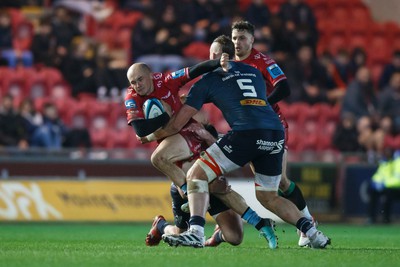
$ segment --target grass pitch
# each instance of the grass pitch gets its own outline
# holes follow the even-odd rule
[[[191,267],[206,266],[230,267],[235,266],[289,266],[293,267],[306,266],[321,266],[325,267],[352,266],[372,267],[383,266],[387,267],[400,266],[400,226],[372,226],[338,225],[326,224],[319,227],[326,234],[332,238],[332,245],[326,250],[316,250],[297,247],[297,237],[294,227],[284,224],[277,224],[277,234],[279,238],[279,248],[271,251],[267,246],[265,240],[259,236],[257,231],[249,226],[245,226],[245,236],[243,242],[240,246],[234,247],[225,243],[215,248],[196,249],[188,247],[171,247],[163,243],[156,247],[145,247],[144,240],[151,224],[92,224],[64,223],[56,224],[38,223],[28,224],[22,223],[14,224],[2,223],[0,227],[0,266],[8,267],[15,266],[118,266],[151,267],[156,266],[170,267],[187,266]],[[209,224],[206,230],[207,235],[211,235],[213,225]]]

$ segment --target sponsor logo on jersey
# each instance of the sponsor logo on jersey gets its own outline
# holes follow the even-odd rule
[[[127,109],[136,108],[137,106],[136,107],[136,103],[133,99],[129,99],[125,101],[125,106]]]
[[[269,155],[270,154],[276,154],[283,150],[284,139],[281,140],[277,142],[278,141],[272,141],[262,140],[260,139],[256,141],[256,145],[258,145],[258,148],[259,150],[270,151]]]
[[[171,73],[172,78],[175,79],[176,79],[185,75],[185,69],[182,69]]]
[[[283,75],[283,72],[277,64],[273,64],[273,65],[267,67],[267,70],[273,79],[277,78],[278,76]]]
[[[267,104],[265,100],[259,99],[244,99],[240,101],[240,104],[243,106],[247,105],[258,106],[266,106]]]

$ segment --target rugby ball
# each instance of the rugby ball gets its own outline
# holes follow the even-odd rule
[[[160,100],[159,100],[155,98],[151,98],[151,99],[146,100],[143,105],[143,110],[144,118],[146,119],[150,119],[155,118],[159,116],[165,112],[164,108]]]

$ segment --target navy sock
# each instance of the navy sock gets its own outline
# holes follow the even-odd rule
[[[296,226],[302,233],[307,233],[309,229],[313,228],[312,221],[304,217],[302,217],[297,221]]]
[[[190,225],[197,225],[203,227],[205,226],[205,218],[204,218],[200,216],[191,216],[189,222]]]
[[[295,204],[297,208],[301,211],[306,207],[306,203],[303,195],[300,189],[295,183],[291,181],[290,185],[287,191],[283,192],[280,193],[281,196],[289,200]]]
[[[169,225],[169,223],[165,220],[160,220],[157,224],[157,228],[163,235],[164,233],[164,231],[165,227]]]
[[[223,240],[222,233],[222,231],[219,231],[215,237],[215,241],[218,243],[225,242],[225,240]]]
[[[245,211],[241,217],[248,223],[254,226],[258,230],[260,230],[262,226],[259,225],[262,220],[262,218],[258,216],[258,214],[253,210],[252,210],[249,206],[246,211]]]

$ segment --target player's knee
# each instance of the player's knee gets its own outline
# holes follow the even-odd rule
[[[237,246],[241,244],[243,240],[243,232],[235,232],[235,233],[226,237],[224,236],[226,242],[230,244],[230,245]]]
[[[261,203],[269,207],[273,206],[273,203],[278,196],[277,192],[275,191],[261,191],[257,190],[256,193],[256,199]]]
[[[165,165],[165,163],[169,160],[161,153],[153,153],[151,156],[151,162],[154,167],[161,167]]]

